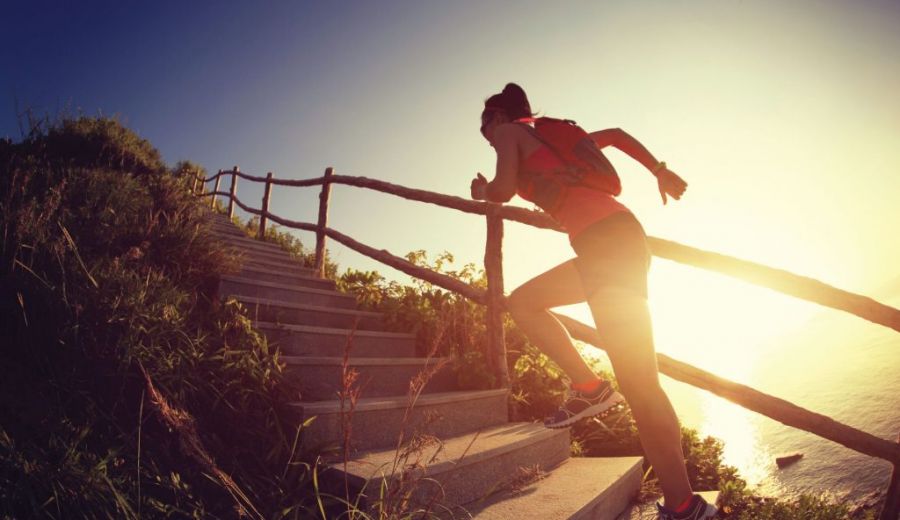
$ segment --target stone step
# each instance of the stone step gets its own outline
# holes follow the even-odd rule
[[[281,271],[287,274],[293,274],[305,276],[317,276],[316,272],[313,268],[302,265],[300,261],[287,257],[280,259],[273,259],[265,258],[250,254],[239,254],[242,264],[250,267],[271,270]]]
[[[225,213],[219,212],[211,209],[203,216],[208,220],[219,219],[230,222],[229,217]],[[225,202],[227,203],[227,199]]]
[[[401,430],[406,440],[415,432],[446,438],[488,427],[504,424],[508,421],[507,389],[479,391],[465,391],[421,394],[411,408],[409,396],[393,397],[360,398],[350,416],[352,450],[370,450],[396,447]],[[341,404],[337,399],[316,402],[299,402],[293,404],[302,419],[316,417],[303,432],[303,446],[321,452],[330,448],[343,446]]]
[[[342,328],[360,330],[383,330],[383,314],[372,312],[295,303],[248,296],[236,296],[235,299],[244,304],[248,310],[248,315],[251,320],[284,324],[303,325],[333,328]]]
[[[208,225],[214,225],[226,227],[230,227],[236,229],[240,228],[239,224],[237,224],[230,220],[224,217],[220,218],[206,218],[205,221]]]
[[[254,327],[265,335],[270,344],[274,344],[283,354],[302,356],[342,356],[352,332],[353,337],[350,352],[350,357],[414,357],[416,350],[416,339],[414,334],[391,332],[358,330],[354,332],[349,329],[282,324],[267,322],[254,322]]]
[[[411,507],[429,503],[436,499],[443,504],[466,504],[481,498],[502,487],[520,474],[520,468],[536,467],[546,471],[568,458],[570,449],[569,429],[549,429],[537,423],[508,423],[429,443],[419,443],[417,448],[388,449],[361,454],[348,462],[346,474],[352,489],[363,491],[365,495],[361,500],[364,508],[371,508],[378,499],[383,483],[388,487],[387,493],[392,493],[402,473],[407,472],[405,481],[410,487]],[[342,485],[344,481],[343,463],[336,463],[323,473],[323,477]],[[400,460],[395,468],[394,460]]]
[[[214,212],[210,212],[206,217],[206,221],[225,223],[229,224],[234,225],[233,221],[229,217],[223,213]]]
[[[242,247],[233,247],[224,242],[225,247],[233,252],[238,253],[245,257],[254,261],[264,261],[282,263],[299,264],[301,260],[293,257],[286,251],[282,250],[277,250],[263,251],[256,249],[250,249]]]
[[[265,268],[250,264],[244,264],[241,268],[237,275],[241,277],[258,281],[314,288],[325,290],[336,290],[336,285],[334,281],[326,278],[319,278],[313,275],[300,275],[292,273],[287,273],[281,270],[274,270]]]
[[[260,249],[264,251],[287,252],[274,242],[262,241],[251,238],[238,229],[230,230],[219,228],[215,226],[212,231],[212,235],[226,243],[235,246]]]
[[[291,253],[274,243],[257,240],[248,236],[236,228],[231,230],[227,230],[218,226],[213,226],[210,233],[227,248],[231,250],[237,250],[245,254],[280,260],[286,257],[291,258]]]
[[[449,358],[348,358],[347,365],[359,374],[355,384],[361,397],[405,396],[409,392],[410,383],[414,378],[421,377],[427,372],[433,372],[423,387],[422,393],[438,393],[458,390],[456,376],[452,369]],[[284,356],[280,359],[286,363],[286,379],[293,390],[300,391],[301,401],[314,401],[336,399],[343,386],[342,375],[344,358],[340,357]]]
[[[627,508],[616,517],[609,517],[615,520],[658,520],[658,513],[655,505],[656,501],[663,502],[662,496],[641,503],[631,502]],[[719,491],[706,491],[700,492],[696,491],[694,492],[704,497],[707,503],[715,505],[718,501]]]
[[[288,285],[271,282],[262,282],[238,276],[224,275],[220,277],[219,293],[224,296],[230,295],[241,296],[247,296],[296,303],[348,309],[355,309],[357,304],[355,297],[333,290],[325,290],[293,285]]]
[[[251,239],[245,230],[232,224],[206,223],[211,232],[219,236]]]
[[[208,227],[230,231],[239,231],[243,234],[245,234],[241,228],[237,225],[233,223],[220,220],[216,219],[208,219],[205,223]]]
[[[642,475],[642,457],[612,457],[608,458],[571,458],[543,475],[533,472],[522,472],[519,480],[507,489],[502,490],[482,501],[473,502],[454,511],[454,518],[474,518],[478,520],[505,520],[515,518],[528,518],[582,520],[615,520],[639,492]]]
[[[241,235],[234,234],[229,231],[223,231],[213,230],[212,234],[230,247],[242,249],[256,249],[264,252],[289,253],[276,243],[265,241],[260,241],[245,235],[238,231]]]

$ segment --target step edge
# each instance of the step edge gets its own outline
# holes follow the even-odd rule
[[[335,281],[327,278],[320,278],[315,275],[315,270],[311,268],[300,266],[289,266],[289,267],[300,270],[303,274],[293,273],[286,273],[282,270],[269,269],[258,265],[253,265],[244,261],[238,269],[243,270],[252,271],[257,273],[270,274],[294,277],[312,280],[323,280],[333,282]]]
[[[417,357],[386,357],[382,358],[374,357],[350,357],[347,361],[348,366],[425,366],[445,362],[449,363],[452,358],[448,357],[423,358]],[[318,356],[304,356],[282,355],[278,358],[291,366],[341,366],[344,361],[344,357]]]
[[[258,249],[265,252],[271,251],[277,253],[282,253],[290,254],[290,252],[273,243],[265,242],[261,242],[251,238],[243,238],[235,235],[227,236],[222,235],[216,236],[229,247],[235,248]]]
[[[496,430],[513,425],[535,425],[531,435],[524,435],[513,441],[497,445],[484,451],[465,452],[462,461],[457,458],[444,460],[421,468],[421,477],[427,477],[446,472],[456,468],[462,468],[486,460],[507,454],[537,443],[548,441],[557,436],[570,435],[567,429],[549,429],[535,423],[506,423],[500,427],[491,427],[486,430],[478,430],[479,434],[483,433],[490,435],[490,430]],[[367,480],[381,480],[387,476],[380,472],[380,468],[376,468],[368,477],[354,471],[368,464],[357,458],[348,460],[347,472],[351,477]],[[454,440],[475,435],[475,431],[465,434],[449,437]],[[395,449],[381,450],[368,453],[396,453]],[[343,463],[330,466],[343,472]],[[387,462],[380,467],[388,466],[391,462]]]
[[[415,403],[414,408],[483,400],[499,397],[504,397],[510,392],[506,389],[497,389],[493,390],[467,391],[444,392],[431,394],[421,394]],[[405,409],[409,404],[407,395],[400,397],[382,397],[360,398],[354,408],[354,413],[396,409]],[[289,403],[290,407],[302,408],[305,414],[326,415],[340,414],[340,401],[336,400],[304,402],[300,401]]]
[[[287,256],[281,260],[268,258],[253,257],[249,257],[246,255],[239,254],[234,256],[236,256],[243,260],[246,263],[268,264],[277,265],[279,269],[287,267],[308,270],[313,270],[312,268],[302,265],[299,259],[297,259]]]
[[[284,273],[280,271],[267,269],[256,266],[248,266],[244,265],[241,269],[249,271],[259,272],[265,274],[284,275]],[[329,282],[333,282],[335,281],[327,278],[320,278],[316,276],[292,275],[290,276],[296,276],[300,278]],[[313,268],[301,267],[301,269],[305,269],[310,270],[311,274],[315,271]]]
[[[257,281],[251,278],[247,278],[231,275],[220,275],[220,280],[223,280],[268,288],[282,289],[300,292],[331,296],[355,300],[355,296],[349,295],[336,290],[332,290],[318,289],[301,286],[287,286],[274,282]]]
[[[378,318],[383,316],[383,313],[366,311],[309,305],[270,299],[254,297],[250,296],[234,295],[239,301],[256,304],[285,307],[316,312],[329,312],[343,314],[357,315],[361,317],[367,317]]]
[[[570,457],[546,472],[545,476],[526,485],[520,494],[509,494],[508,489],[499,493],[508,493],[501,500],[491,501],[501,497],[494,495],[456,506],[467,514],[476,518],[484,514],[485,510],[503,503],[508,500],[514,501],[516,509],[541,504],[548,498],[541,495],[541,491],[547,491],[549,483],[561,487],[565,482],[560,483],[552,480],[561,478],[560,472],[579,475],[587,469],[586,465],[604,465],[613,462],[619,467],[615,475],[610,475],[612,482],[601,491],[581,491],[576,493],[566,492],[567,498],[577,498],[576,502],[568,504],[564,511],[553,511],[554,515],[564,514],[556,517],[572,520],[587,520],[597,517],[589,515],[599,504],[609,498],[609,493],[615,492],[615,488],[634,474],[640,477],[643,457],[627,456],[623,457]],[[492,512],[490,518],[500,518],[496,512]],[[484,501],[491,502],[485,506]],[[618,511],[616,518],[622,514]],[[548,511],[539,511],[546,514]]]
[[[260,329],[270,329],[312,333],[325,335],[348,336],[352,331],[355,336],[361,336],[386,339],[415,339],[416,335],[412,333],[382,331],[356,330],[354,333],[352,329],[322,327],[292,324],[283,324],[272,322],[254,321],[251,322],[254,327]]]
[[[276,243],[268,241],[260,241],[252,237],[239,233],[232,233],[231,231],[217,230],[213,230],[213,234],[215,234],[225,241],[230,243],[227,245],[240,246],[245,246],[255,248],[260,248],[269,249],[279,252],[291,253],[287,250],[286,250]]]
[[[612,458],[626,461],[629,459],[636,459],[631,461],[627,469],[618,476],[614,483],[607,487],[586,504],[571,515],[572,520],[587,520],[592,517],[586,515],[600,502],[608,499],[609,494],[614,492],[614,488],[635,473],[638,478],[638,483],[643,474],[642,465],[643,461],[643,457],[639,456],[626,456],[624,457],[585,457],[582,459],[605,459]],[[616,516],[620,515],[623,511],[619,511]],[[628,504],[625,505],[627,510]]]

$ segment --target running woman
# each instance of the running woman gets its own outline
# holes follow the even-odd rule
[[[609,192],[577,185],[565,185],[561,201],[549,213],[565,228],[576,257],[526,282],[511,293],[508,308],[518,326],[538,348],[558,364],[570,379],[570,394],[555,414],[544,421],[548,428],[565,428],[582,419],[599,415],[626,398],[634,416],[645,455],[654,468],[664,493],[664,504],[656,503],[662,520],[697,520],[713,518],[718,510],[692,491],[686,472],[679,423],[674,410],[660,384],[647,299],[647,275],[651,257],[642,226],[632,213]],[[487,98],[481,117],[481,133],[497,153],[496,176],[489,182],[480,172],[470,184],[472,199],[504,203],[516,195],[535,203],[540,197],[539,190],[547,190],[545,173],[567,169],[563,159],[531,127],[534,115],[524,90],[512,82],[502,92]],[[613,390],[609,382],[598,377],[577,352],[568,333],[548,309],[587,301],[597,329],[610,360],[622,394]],[[688,184],[658,160],[639,142],[619,127],[589,133],[599,148],[614,146],[645,166],[656,178],[663,204],[669,196],[679,201]],[[610,173],[616,175],[613,166],[603,158]]]

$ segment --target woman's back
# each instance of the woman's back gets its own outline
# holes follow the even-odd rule
[[[565,198],[559,208],[551,214],[566,230],[571,240],[590,225],[603,219],[616,212],[629,210],[608,193],[580,186],[569,186]],[[519,156],[519,175],[522,182],[518,183],[519,188],[517,192],[522,198],[533,202],[533,195],[528,185],[528,176],[565,169],[566,164],[546,145],[525,128],[521,128],[521,132],[517,132]],[[514,123],[521,127],[525,123]]]

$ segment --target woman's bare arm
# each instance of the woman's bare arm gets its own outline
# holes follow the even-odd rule
[[[486,199],[493,202],[507,202],[515,195],[517,188],[517,174],[519,166],[518,151],[518,144],[515,132],[520,130],[511,124],[505,124],[497,127],[494,131],[494,147],[497,153],[497,162],[495,178],[486,185]]]
[[[639,141],[623,130],[619,128],[612,128],[590,133],[590,135],[597,145],[601,148],[608,146],[612,146],[627,154],[652,172],[659,163],[653,155]]]
[[[679,201],[688,184],[679,176],[667,168],[665,164],[660,162],[636,139],[620,128],[613,128],[590,133],[591,137],[600,148],[612,146],[622,151],[643,165],[657,178],[659,190],[663,203],[667,203],[667,194]]]

